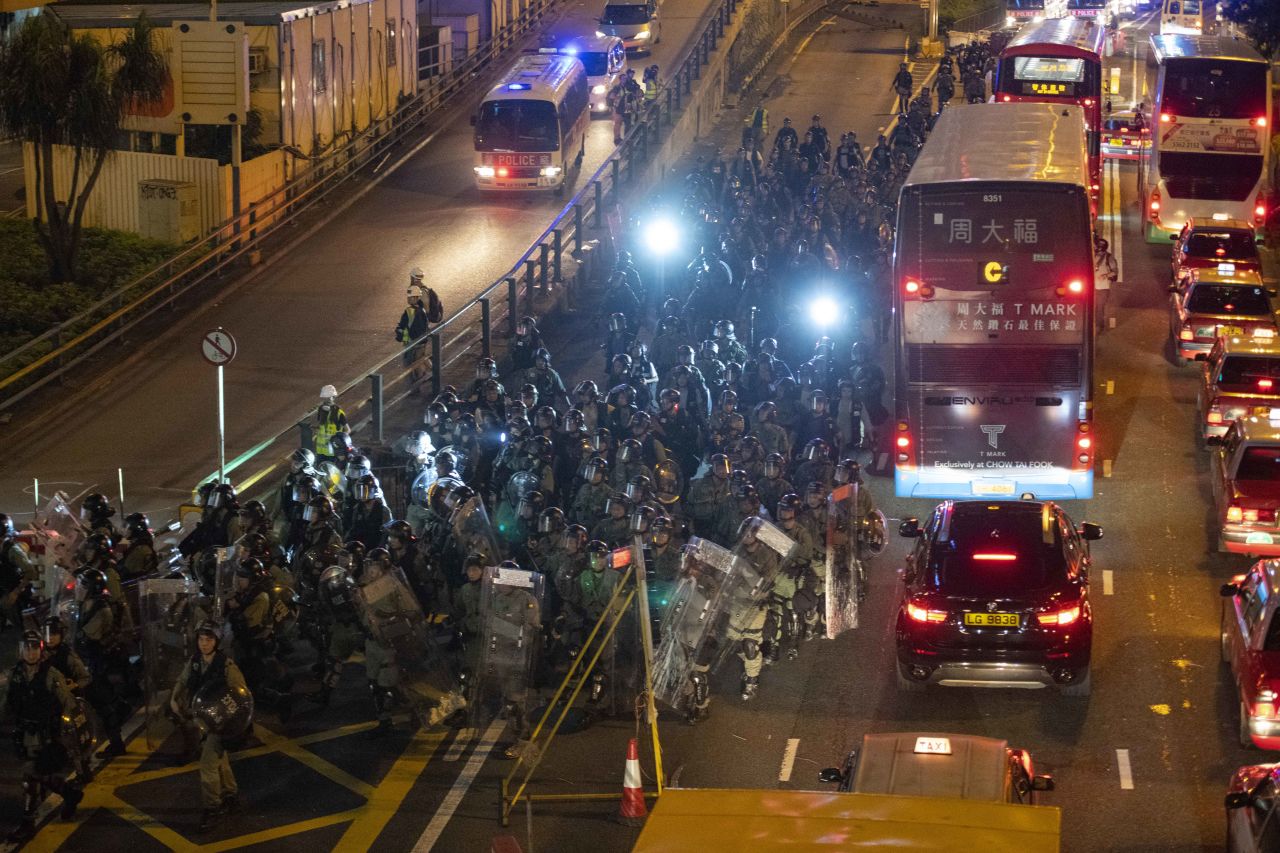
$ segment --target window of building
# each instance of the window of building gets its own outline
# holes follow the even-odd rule
[[[396,18],[387,18],[386,39],[387,56],[386,63],[388,67],[393,67],[397,65],[397,35]]]
[[[327,91],[327,67],[325,43],[321,40],[315,40],[312,46],[312,78],[315,91],[321,93]]]

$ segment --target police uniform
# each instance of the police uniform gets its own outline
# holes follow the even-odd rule
[[[75,701],[61,672],[45,658],[33,666],[20,659],[10,674],[5,703],[5,713],[15,724],[14,745],[20,759],[23,791],[23,820],[16,837],[28,837],[34,830],[34,818],[45,788],[63,796],[62,819],[70,819],[83,795],[79,785],[66,781],[67,753],[61,742],[63,716],[71,716],[75,710]]]
[[[172,703],[185,713],[189,713],[191,700],[206,683],[223,682],[234,692],[246,689],[245,679],[235,662],[219,648],[207,662],[198,651],[187,663],[174,687]],[[237,796],[238,786],[232,770],[223,739],[220,735],[210,732],[204,736],[199,759],[199,770],[202,803],[206,812],[215,811]]]
[[[737,655],[743,664],[743,698],[747,700],[753,693],[765,660],[761,650],[766,620],[767,594],[766,598],[758,602],[745,598],[734,603],[726,633],[727,640],[738,644]],[[776,575],[778,556],[772,549],[757,541],[753,548],[747,545],[737,554],[740,558],[748,560],[762,576]]]
[[[606,502],[613,492],[604,481],[598,484],[584,483],[578,490],[569,513],[569,521],[576,523],[593,523],[603,515]]]

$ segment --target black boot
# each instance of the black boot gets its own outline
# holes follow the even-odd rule
[[[74,816],[78,806],[82,800],[84,795],[82,790],[77,786],[67,784],[62,792],[63,801],[60,812],[60,816],[62,820],[67,821],[71,820]]]
[[[12,844],[20,844],[31,839],[35,834],[35,829],[34,816],[24,816],[20,824],[7,836],[6,841]]]
[[[219,814],[219,809],[205,808],[202,812],[200,821],[196,831],[201,834],[210,832],[214,828],[218,822]]]
[[[126,751],[126,746],[124,742],[120,731],[117,729],[109,733],[109,741],[108,745],[103,751],[103,755],[108,758],[123,755]]]

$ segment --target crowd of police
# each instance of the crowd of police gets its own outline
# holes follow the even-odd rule
[[[527,737],[542,689],[554,685],[616,602],[625,553],[641,558],[651,600],[625,615],[593,675],[585,701],[590,714],[630,713],[641,684],[638,618],[655,625],[654,691],[693,723],[706,717],[716,664],[736,657],[742,701],[755,696],[764,667],[799,655],[804,642],[852,627],[866,582],[861,563],[883,546],[883,524],[860,468],[890,432],[876,350],[888,337],[893,216],[897,193],[935,118],[954,92],[953,55],[941,61],[936,94],[923,88],[865,156],[853,132],[832,143],[818,115],[801,137],[787,120],[768,146],[766,116],[750,116],[737,157],[699,162],[683,187],[677,218],[689,252],[684,260],[641,270],[633,261],[643,229],[628,229],[637,244],[619,248],[601,302],[608,329],[600,375],[567,389],[532,316],[519,320],[505,375],[491,358],[480,359],[469,385],[445,388],[425,409],[423,429],[401,440],[404,518],[395,518],[370,458],[355,446],[331,385],[324,390],[312,447],[294,452],[287,475],[268,499],[242,501],[230,483],[206,483],[195,497],[200,519],[162,547],[145,515],[130,514],[119,528],[105,496],[87,495],[77,516],[46,517],[30,537],[0,515],[0,605],[23,634],[5,705],[23,767],[25,836],[45,790],[62,794],[64,818],[74,813],[87,772],[86,705],[112,754],[125,751],[120,728],[142,704],[150,737],[181,733],[182,762],[199,753],[204,830],[239,802],[226,750],[248,736],[250,714],[270,713],[287,725],[301,696],[323,713],[343,683],[344,666],[360,653],[375,738],[392,729],[398,709],[409,711],[424,725],[508,719],[515,754]],[[968,79],[989,60],[985,46],[956,52]],[[317,686],[303,692],[294,681],[309,662]]]

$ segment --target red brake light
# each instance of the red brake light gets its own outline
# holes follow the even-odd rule
[[[1011,96],[1006,94],[1002,96],[1002,101],[1005,102],[1010,102],[1011,100]]]
[[[1257,127],[1266,127],[1268,123],[1268,119],[1264,116],[1261,116],[1254,120]]]
[[[1158,195],[1153,194],[1149,204],[1149,209],[1154,212],[1159,211],[1161,207],[1160,199],[1159,199]]]
[[[972,559],[976,561],[997,561],[1006,562],[1016,560],[1016,555],[1011,553],[991,552],[980,552],[973,554]]]
[[[945,621],[947,617],[946,611],[932,610],[920,606],[914,603],[908,602],[906,608],[908,616],[914,621],[925,623],[940,623]]]
[[[1259,203],[1255,206],[1254,213],[1255,219],[1262,220],[1267,215],[1267,209],[1264,203]]]
[[[1079,279],[1074,279],[1068,283],[1067,287],[1068,291],[1074,294],[1080,294],[1084,292],[1085,286],[1083,281]]]
[[[1172,114],[1166,113],[1162,113],[1160,119],[1162,123],[1170,123],[1173,117]]]
[[[1053,612],[1037,614],[1037,619],[1041,625],[1050,625],[1060,627],[1066,626],[1072,624],[1079,619],[1081,612],[1080,604],[1076,604]]]
[[[1215,254],[1220,257],[1225,256],[1226,252],[1225,248],[1221,247],[1215,248]]]
[[[1266,378],[1258,379],[1257,385],[1260,390],[1268,390],[1272,389],[1274,384],[1273,380]]]
[[[502,177],[504,178],[509,176],[509,171],[507,167],[498,167],[497,172],[498,177]]]
[[[903,285],[904,292],[910,295],[919,293],[921,287],[920,282],[913,279],[906,279]]]
[[[1082,449],[1086,449],[1090,448],[1092,443],[1091,438],[1085,436],[1081,436],[1077,442],[1078,446]]]
[[[910,440],[909,436],[903,435],[897,436],[896,443],[897,447],[904,449],[910,446]]]
[[[1094,104],[1094,100],[1091,98],[1085,98],[1083,102],[1085,106],[1091,106]]]

